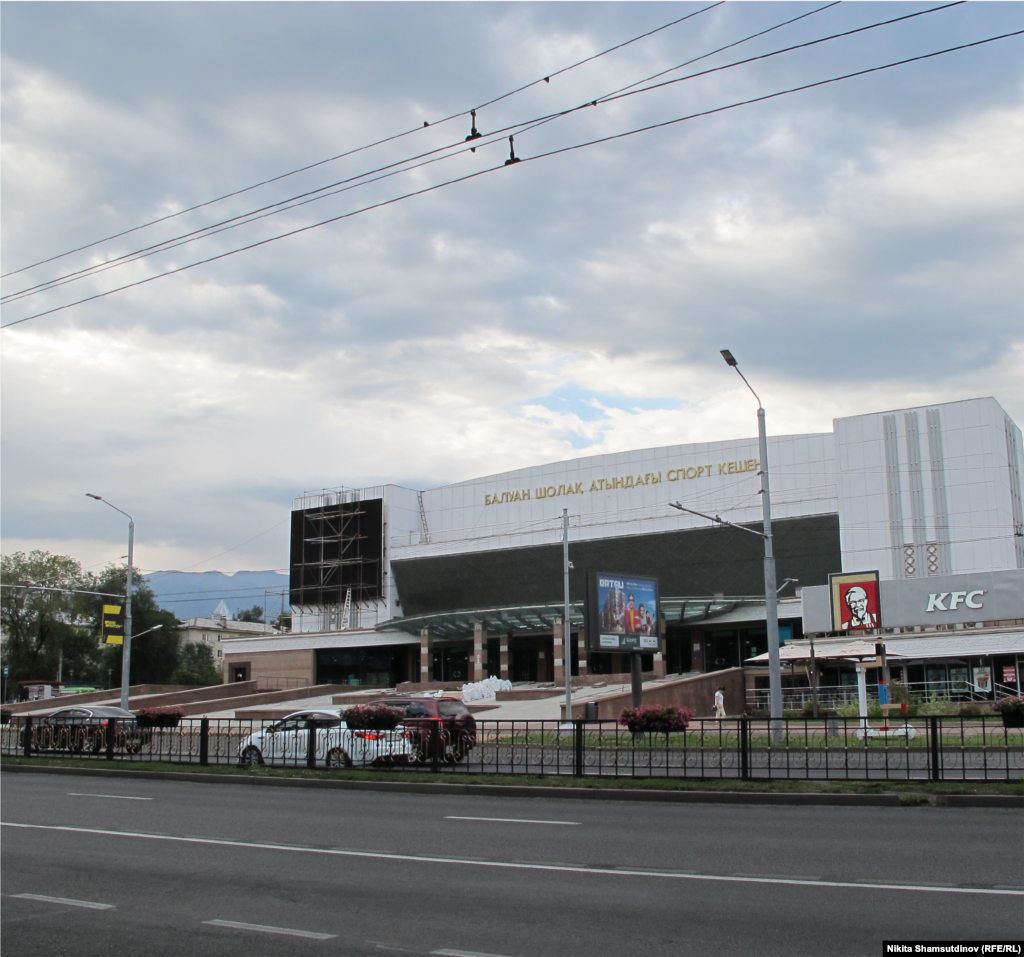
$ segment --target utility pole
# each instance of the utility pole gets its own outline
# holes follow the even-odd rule
[[[124,515],[129,519],[128,561],[126,581],[125,600],[125,617],[122,662],[122,673],[120,706],[125,710],[129,710],[130,664],[132,629],[132,616],[131,607],[133,582],[134,519],[126,512],[113,505],[101,496],[86,492],[87,497],[100,501]]]

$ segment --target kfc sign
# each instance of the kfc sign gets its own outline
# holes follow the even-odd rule
[[[959,591],[932,593],[928,595],[926,613],[937,611],[953,611],[962,605],[969,608],[978,609],[983,608],[982,596],[986,594],[986,590],[978,589],[970,591]]]
[[[829,578],[832,618],[832,631],[841,632],[876,630],[881,626],[879,586],[879,571],[853,573],[831,574]]]

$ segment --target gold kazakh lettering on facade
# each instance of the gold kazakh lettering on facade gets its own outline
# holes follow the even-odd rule
[[[609,491],[619,489],[628,489],[663,482],[662,471],[656,473],[650,472],[636,475],[616,476],[609,479],[599,478],[592,480],[588,489],[584,489],[582,481],[534,488],[532,498],[538,499],[582,494],[586,492]],[[758,472],[760,461],[753,459],[717,463],[717,468],[711,464],[668,469],[663,480],[670,482],[706,477]],[[485,495],[484,506],[531,500],[531,489],[522,489]]]

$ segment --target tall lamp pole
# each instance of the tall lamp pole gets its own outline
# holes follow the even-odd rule
[[[736,370],[758,402],[757,416],[758,420],[764,551],[764,572],[770,691],[770,715],[773,720],[782,718],[782,704],[776,574],[772,532],[765,411],[759,398],[739,368],[738,362],[728,349],[722,349],[721,354],[728,365]]]
[[[572,652],[570,617],[570,591],[569,530],[568,509],[563,508],[563,573],[564,595],[563,624],[563,668],[566,682],[565,717],[566,722],[572,723],[572,690],[571,686]]]
[[[131,607],[133,584],[133,557],[134,535],[134,521],[131,515],[113,505],[101,496],[86,492],[87,497],[100,501],[129,518],[128,559],[125,598],[125,619],[122,664],[121,693],[120,705],[124,710],[129,710],[130,664],[130,658],[132,634],[132,620]]]

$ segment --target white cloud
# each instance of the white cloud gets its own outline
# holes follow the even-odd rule
[[[927,102],[908,74],[889,73],[886,88],[833,89],[511,169],[143,286],[3,333],[4,549],[42,543],[93,563],[120,551],[104,508],[91,508],[81,493],[96,490],[136,513],[145,567],[183,567],[215,555],[286,519],[291,496],[311,487],[381,483],[436,484],[587,453],[753,435],[754,400],[717,355],[723,345],[734,349],[764,399],[772,433],[827,431],[834,416],[991,393],[1024,421],[1024,323],[1020,322],[1024,147],[1019,64],[992,48],[984,75],[966,59],[937,68]],[[103,35],[110,64],[91,58],[89,9],[75,9],[85,27],[79,45],[32,47],[22,24],[17,60],[4,59],[4,260],[19,264],[404,127],[507,88],[652,25],[646,5],[473,7],[429,36],[436,49],[423,67],[422,24],[448,16],[442,7],[409,9],[409,24],[384,23],[385,9],[321,5],[300,12],[325,26],[301,50],[282,47],[282,63],[254,59],[229,29],[239,8],[128,9],[168,29],[166,41],[150,33],[152,67],[136,92],[118,80],[119,58],[135,54],[131,32]],[[782,15],[773,5],[727,5],[712,16],[545,85],[483,112],[482,128],[576,101],[677,61]],[[628,100],[516,138],[522,155],[709,105],[819,69],[811,60]],[[93,293],[118,274],[133,279],[451,175],[496,162],[507,146],[499,146],[349,194],[67,287]],[[222,205],[226,215],[464,135],[461,120]],[[207,24],[206,38],[233,68],[221,76],[198,55],[191,87],[157,81],[178,69],[164,45]],[[226,571],[286,564],[286,526],[214,562]],[[610,399],[580,413],[544,400],[569,386]],[[269,5],[254,30],[291,27]],[[168,225],[163,236],[213,219],[212,211]],[[133,234],[111,246],[119,254],[145,238]],[[828,16],[864,20],[854,4]],[[979,4],[961,17],[999,17]]]

